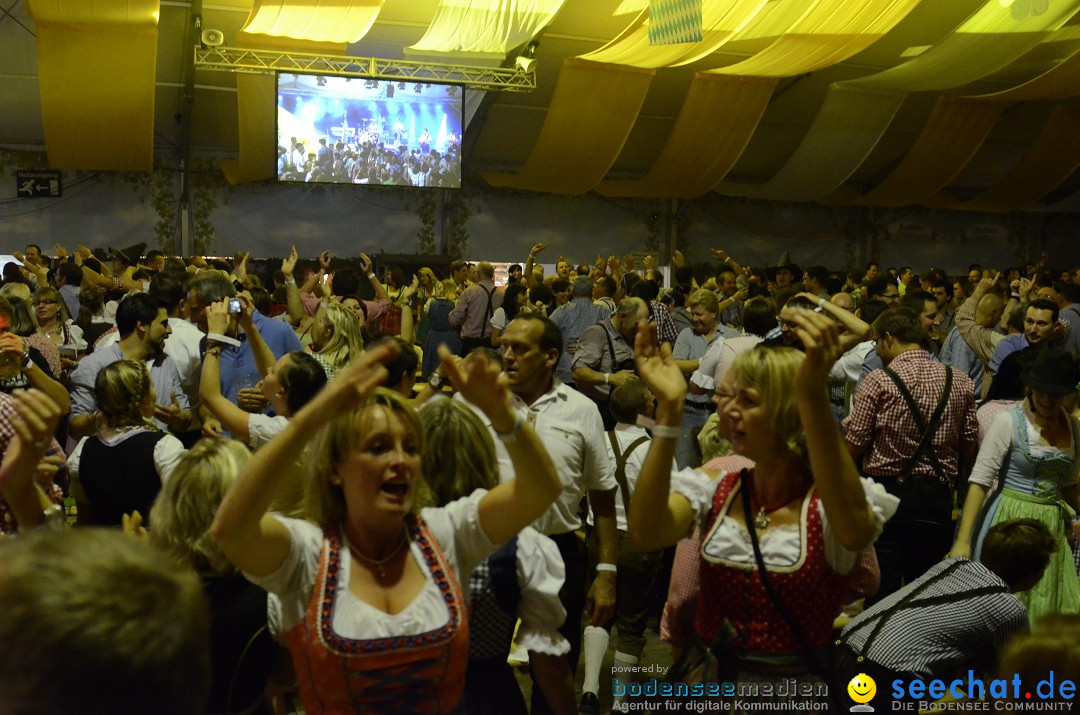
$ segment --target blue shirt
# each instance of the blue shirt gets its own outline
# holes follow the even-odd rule
[[[70,376],[71,415],[91,415],[98,410],[94,389],[98,373],[107,366],[125,358],[119,345],[114,344],[95,351],[82,359]],[[156,404],[169,407],[172,403],[172,394],[175,393],[179,407],[185,410],[190,409],[190,402],[183,389],[179,372],[173,358],[163,355],[155,359],[146,361],[156,394]],[[154,418],[153,423],[163,430],[168,431],[168,426]]]
[[[960,334],[957,328],[953,327],[950,331],[939,353],[939,358],[942,363],[955,369],[963,371],[973,380],[975,387],[974,394],[978,400],[982,396],[982,380],[984,369],[984,365]]]
[[[996,344],[994,352],[988,364],[990,370],[994,373],[998,372],[1003,361],[1006,358],[1012,353],[1025,348],[1029,345],[1025,335],[1021,333],[1008,335],[1003,338]]]
[[[241,346],[223,345],[219,363],[220,371],[221,392],[225,398],[236,404],[239,378],[249,376],[257,383],[259,373],[251,347],[245,334],[241,332],[238,338],[241,342]],[[288,352],[302,351],[303,347],[292,328],[285,323],[267,318],[256,310],[253,314],[253,323],[277,360]],[[200,342],[200,351],[205,352],[206,337]]]
[[[563,340],[563,347],[556,370],[556,375],[566,384],[574,384],[572,376],[572,353],[576,351],[578,340],[586,328],[609,319],[610,315],[606,309],[593,303],[588,297],[575,298],[552,313],[551,320],[559,327]]]

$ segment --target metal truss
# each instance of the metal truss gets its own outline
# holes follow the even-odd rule
[[[530,92],[536,88],[536,74],[516,68],[494,68],[401,60],[395,60],[267,50],[195,46],[195,69],[241,73],[269,74],[283,71],[330,74],[373,79],[420,82],[443,82],[492,91]]]

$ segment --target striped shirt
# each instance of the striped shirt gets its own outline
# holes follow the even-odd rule
[[[936,564],[921,577],[867,609],[844,628],[841,639],[855,653],[886,669],[914,677],[929,679],[947,677],[976,660],[994,657],[1012,636],[1028,631],[1028,615],[1025,606],[1011,593],[1003,580],[980,563],[963,559],[952,558]],[[932,580],[930,584],[901,608],[893,611],[893,607],[925,583]],[[868,650],[865,643],[883,616],[887,618]],[[1003,591],[970,595],[973,590],[999,586]],[[947,574],[938,576],[958,560],[963,562]]]
[[[853,410],[845,422],[845,441],[854,448],[864,450],[863,470],[868,477],[899,477],[916,449],[922,435],[906,402],[896,385],[884,370],[875,370],[862,381],[854,396]],[[974,455],[977,449],[978,426],[972,381],[969,377],[954,370],[950,396],[930,445],[940,461],[948,481],[955,481],[958,471],[959,455],[964,453]],[[925,423],[930,421],[944,388],[946,367],[933,359],[923,349],[905,351],[892,360],[889,367],[900,378],[912,395]],[[911,468],[911,475],[935,476],[934,468],[925,451]]]

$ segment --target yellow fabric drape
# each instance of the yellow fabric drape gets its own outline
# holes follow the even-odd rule
[[[357,42],[367,34],[382,9],[384,0],[254,0],[253,7],[241,32],[325,43],[346,43]]]
[[[239,157],[238,161],[224,160],[219,162],[227,181],[232,184],[272,178],[276,177],[276,154],[277,140],[275,135],[276,103],[276,77],[271,75],[237,74],[237,92],[239,139]]]
[[[869,45],[894,26],[918,4],[919,0],[881,0],[877,2],[853,3],[848,0],[822,0],[808,4],[789,3],[783,8],[792,16],[782,22],[780,8],[774,8],[768,20],[761,16],[745,32],[763,32],[765,24],[780,29],[785,33],[765,49],[743,62],[697,74],[671,134],[651,170],[642,181],[611,181],[602,183],[596,188],[600,193],[622,196],[665,196],[689,198],[703,194],[722,180],[738,159],[756,128],[768,103],[776,77],[808,72],[845,59]],[[717,117],[714,123],[702,123],[700,117]],[[726,75],[739,75],[746,78],[741,82]],[[721,81],[707,82],[708,77]]]
[[[594,187],[604,176],[622,149],[637,116],[655,71],[595,63],[569,57],[564,61],[546,118],[536,143],[521,172],[514,174],[498,172],[482,172],[482,176],[490,185],[561,194],[582,194]]]
[[[950,196],[940,195],[927,201],[929,206],[991,212],[1015,211],[1028,207],[1052,191],[1080,168],[1080,132],[1076,131],[1080,123],[1080,106],[1059,105],[1054,108],[1038,136],[1021,158],[1004,178],[975,198],[963,203]]]
[[[480,58],[492,55],[502,59],[513,49],[534,37],[549,24],[564,4],[565,0],[500,0],[496,4],[490,0],[442,0],[424,36],[415,44],[405,48],[406,56],[435,53],[455,53],[456,57]]]
[[[873,75],[832,85],[812,126],[787,164],[768,182],[755,185],[724,182],[717,189],[724,194],[793,201],[815,200],[832,193],[856,171],[884,134],[907,93],[914,91],[939,91],[964,85],[994,73],[1020,57],[1064,24],[1080,8],[1080,0],[1052,4],[1047,12],[1018,21],[996,0],[988,0],[977,12],[936,45],[905,63]],[[853,124],[857,124],[857,134],[846,130]]]
[[[843,61],[864,49],[888,32],[914,8],[921,0],[863,0],[857,3],[850,0],[822,0],[816,3],[768,47],[745,60],[732,65],[711,71],[720,74],[775,77],[792,76],[815,71]]]
[[[725,77],[706,73],[696,73],[673,130],[659,156],[643,180],[627,181],[602,181],[595,190],[603,195],[635,197],[663,196],[689,199],[704,194],[723,178],[738,159],[756,128],[768,103],[777,80],[770,78]]]
[[[29,11],[36,23],[40,96],[46,149],[50,165],[55,168],[148,171],[153,168],[155,87],[158,9],[158,0],[102,0],[92,3],[75,0],[28,0]]]
[[[856,205],[875,206],[905,206],[921,202],[945,187],[967,164],[986,139],[1007,103],[948,96],[938,97],[934,108],[911,148],[892,172],[870,192],[850,202]],[[849,203],[825,198],[825,203]]]
[[[1073,54],[1042,74],[1016,87],[982,96],[991,99],[1017,102],[1061,99],[1080,95],[1080,50]]]
[[[725,44],[760,12],[769,0],[702,0],[703,38],[702,42],[654,46],[648,43],[648,10],[643,10],[621,34],[604,46],[580,57],[594,62],[617,64],[643,68],[659,68],[685,65],[708,56]]]

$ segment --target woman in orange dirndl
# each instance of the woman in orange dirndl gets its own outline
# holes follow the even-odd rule
[[[422,432],[415,414],[398,396],[376,387],[387,374],[381,364],[396,354],[393,344],[372,348],[294,416],[284,431],[255,454],[220,508],[212,531],[226,556],[250,579],[270,591],[280,602],[280,627],[290,651],[307,713],[381,712],[460,713],[468,652],[467,597],[462,588],[476,564],[542,514],[562,490],[554,466],[532,430],[510,410],[497,367],[481,359],[464,371],[446,354],[444,369],[464,396],[480,408],[502,436],[516,467],[517,480],[479,491],[440,508],[414,509],[419,482]],[[276,491],[291,478],[305,479],[305,521],[267,513]],[[307,444],[306,474],[291,466]]]

